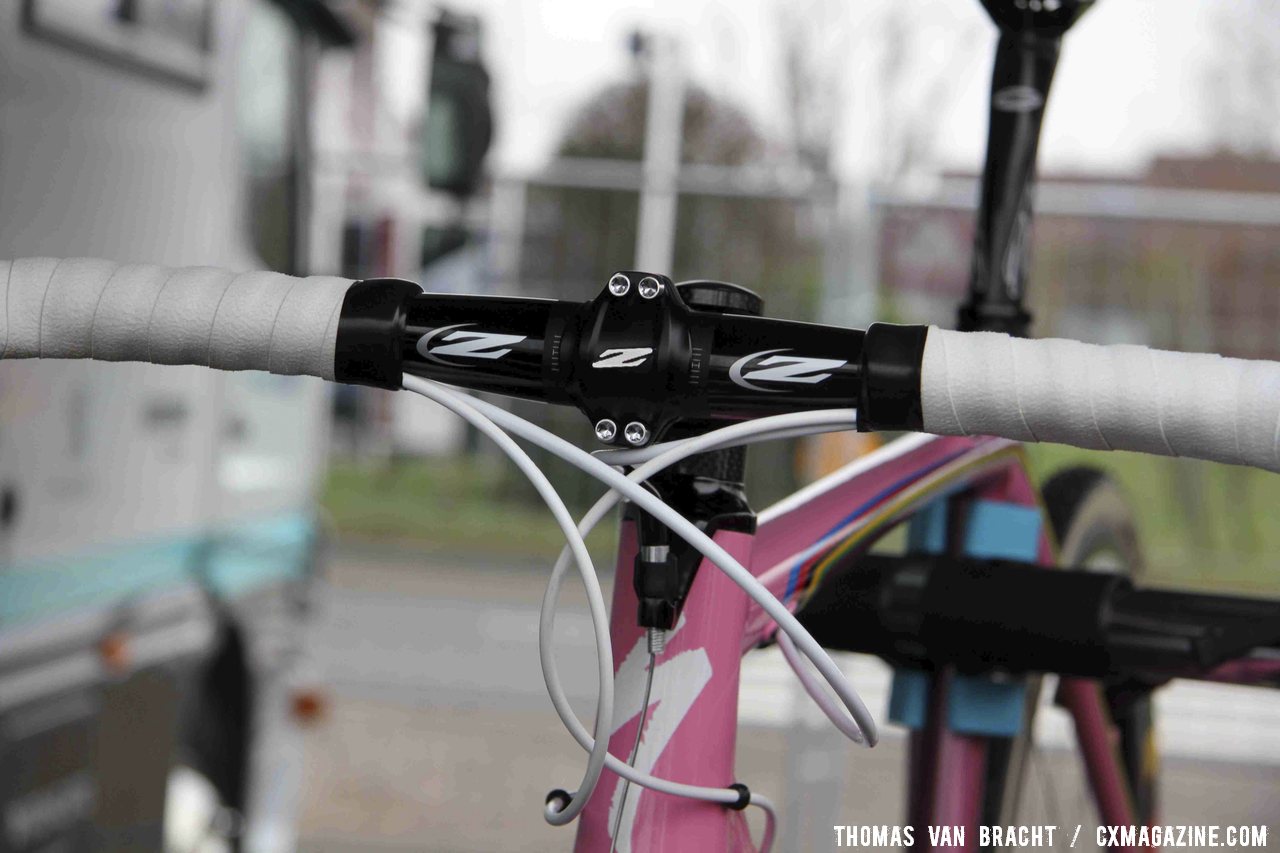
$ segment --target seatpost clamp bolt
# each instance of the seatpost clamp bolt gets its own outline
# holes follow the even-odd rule
[[[657,279],[651,276],[646,276],[640,280],[637,286],[638,291],[642,298],[649,300],[653,299],[660,295],[663,289],[663,284]]]
[[[639,447],[645,444],[649,437],[649,430],[643,423],[636,421],[632,421],[626,425],[624,432],[624,436],[627,442],[633,446]]]
[[[631,284],[630,279],[622,273],[618,273],[611,277],[608,284],[608,288],[611,294],[617,297],[621,297],[625,295],[629,292]]]
[[[612,442],[617,434],[617,426],[615,422],[608,418],[603,418],[596,422],[594,429],[595,434],[598,440],[605,443]]]

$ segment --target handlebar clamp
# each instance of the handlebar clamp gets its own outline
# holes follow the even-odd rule
[[[356,314],[341,327],[338,345],[344,369],[338,379],[392,387],[401,371],[472,390],[577,406],[590,420],[600,441],[638,449],[659,440],[677,422],[697,431],[712,422],[857,404],[861,386],[862,331],[757,316],[760,299],[743,288],[720,282],[690,282],[678,287],[665,275],[632,270],[615,273],[597,297],[584,303],[542,299],[400,292],[388,293],[372,319]],[[375,334],[400,345],[377,351],[380,368],[375,376],[363,376],[345,366],[372,351],[364,340]]]
[[[574,317],[568,320],[558,341],[554,334],[550,369],[554,377],[561,378],[565,390],[591,420],[601,442],[638,448],[649,444],[688,413],[696,398],[694,394],[705,371],[705,344],[692,314],[667,276],[640,271],[622,271],[614,274],[596,299],[582,305]]]

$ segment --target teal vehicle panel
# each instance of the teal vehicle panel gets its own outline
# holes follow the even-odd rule
[[[136,597],[195,582],[221,598],[234,598],[275,583],[303,576],[309,563],[317,530],[316,519],[309,513],[292,513],[196,534],[114,545],[101,551],[11,565],[0,570],[0,627],[9,627],[73,611],[114,605]]]

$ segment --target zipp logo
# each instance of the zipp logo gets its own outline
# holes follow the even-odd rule
[[[525,340],[526,336],[477,331],[463,331],[475,324],[459,324],[436,329],[421,337],[415,346],[418,353],[428,360],[452,366],[470,366],[463,362],[456,362],[444,357],[493,360],[502,358],[511,352],[511,346]]]
[[[992,95],[991,104],[995,109],[1005,112],[1030,112],[1041,108],[1044,103],[1044,97],[1034,86],[1026,85],[1011,85],[998,90]]]
[[[778,354],[790,351],[778,349],[750,354],[736,361],[728,371],[731,381],[743,388],[770,393],[778,393],[788,389],[782,388],[769,388],[756,384],[760,382],[813,385],[830,378],[832,372],[848,363],[842,360],[816,358]]]
[[[646,347],[639,348],[617,348],[605,350],[592,365],[593,368],[626,368],[639,367],[653,352],[652,348]]]

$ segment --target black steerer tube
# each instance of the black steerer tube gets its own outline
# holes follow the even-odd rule
[[[1002,32],[998,43],[992,81],[989,139],[973,251],[969,298],[959,311],[961,330],[991,330],[1025,336],[1031,319],[1023,305],[1030,245],[1035,165],[1045,103],[1059,53],[1060,39]]]
[[[1054,3],[1015,3],[1008,0],[982,0],[1000,32],[991,79],[988,143],[974,240],[969,296],[959,313],[959,328],[963,331],[997,331],[1025,337],[1032,319],[1023,306],[1029,254],[1037,151],[1047,98],[1059,56],[1062,36],[1090,6],[1093,0],[1058,0]]]

